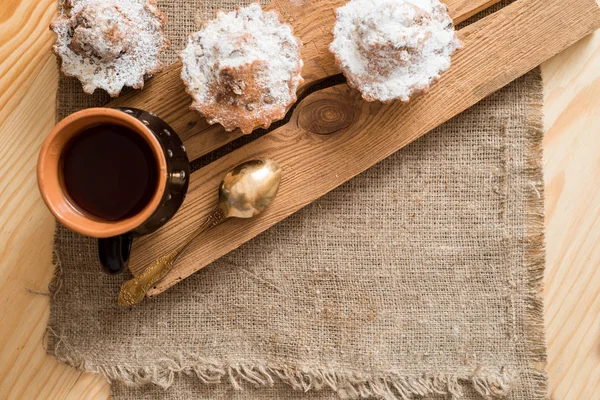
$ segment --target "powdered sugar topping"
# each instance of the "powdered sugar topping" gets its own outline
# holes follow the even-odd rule
[[[462,45],[456,35],[445,5],[436,0],[353,0],[337,10],[337,20],[334,30],[334,40],[330,46],[350,84],[360,90],[366,100],[390,101],[396,99],[408,101],[411,95],[427,90],[432,83],[439,78],[439,74],[449,68],[451,54]]]
[[[218,12],[215,19],[206,22],[199,32],[190,35],[187,45],[181,54],[183,64],[182,77],[194,102],[192,107],[204,115],[210,124],[221,123],[228,131],[240,127],[244,133],[249,133],[258,126],[267,127],[273,121],[284,117],[288,106],[296,101],[296,90],[303,80],[299,74],[303,64],[300,55],[300,43],[294,36],[290,27],[280,22],[276,12],[263,12],[260,6],[256,3],[229,13]]]
[[[162,66],[158,58],[159,54],[168,44],[161,31],[166,18],[156,7],[155,0],[72,0],[66,14],[54,21],[51,27],[58,35],[54,51],[62,60],[62,70],[66,75],[77,77],[82,83],[85,92],[91,94],[98,88],[104,89],[113,97],[118,96],[124,85],[142,89],[145,75],[158,72]]]

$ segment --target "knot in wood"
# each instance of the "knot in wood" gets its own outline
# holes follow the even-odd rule
[[[305,130],[317,134],[326,135],[331,134],[347,127],[352,123],[354,115],[354,109],[348,104],[340,100],[333,98],[327,98],[314,101],[301,109],[298,118],[298,125]]]

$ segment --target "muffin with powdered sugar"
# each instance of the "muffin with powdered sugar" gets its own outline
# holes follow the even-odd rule
[[[210,124],[220,123],[228,132],[237,128],[247,134],[260,127],[267,128],[271,123],[284,117],[290,105],[297,101],[296,90],[303,80],[300,74],[303,63],[300,56],[300,43],[295,37],[290,26],[281,22],[277,13],[273,11],[265,12],[255,3],[228,13],[218,11],[215,19],[204,23],[199,31],[189,36],[187,45],[180,55],[183,64],[182,78],[193,101],[191,108],[204,116]]]
[[[65,13],[52,22],[51,28],[57,35],[57,41],[53,48],[55,53],[61,60],[61,70],[65,75],[79,78],[86,93],[91,94],[98,88],[105,90],[113,97],[118,96],[125,85],[138,89],[143,88],[145,76],[159,72],[163,68],[158,56],[170,45],[163,35],[163,27],[167,18],[158,10],[155,0],[69,0],[66,5]]]
[[[337,21],[333,31],[334,39],[330,46],[330,50],[335,56],[337,62],[347,79],[349,85],[359,90],[365,100],[387,102],[398,99],[406,102],[413,96],[426,91],[450,65],[452,53],[462,46],[456,35],[451,18],[449,17],[446,5],[437,0],[351,0],[348,4],[336,10]]]

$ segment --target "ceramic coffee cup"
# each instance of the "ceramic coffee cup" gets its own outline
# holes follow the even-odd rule
[[[169,125],[152,113],[130,108],[91,108],[72,114],[56,125],[44,142],[40,152],[37,171],[39,189],[46,204],[58,221],[70,229],[80,234],[98,238],[99,259],[108,273],[120,273],[128,264],[133,238],[155,231],[173,217],[183,202],[188,188],[190,169],[185,147],[176,133]],[[76,138],[86,134],[92,129],[106,126],[121,127],[143,139],[149,156],[154,160],[153,182],[149,188],[147,200],[133,214],[116,220],[103,218],[93,214],[77,203],[67,190],[68,174],[75,171],[69,171],[65,159],[67,151]],[[95,193],[102,188],[94,187]],[[119,151],[113,156],[118,157]]]

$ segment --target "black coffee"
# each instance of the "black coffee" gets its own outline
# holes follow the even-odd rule
[[[158,180],[158,166],[151,147],[141,136],[124,127],[116,125],[97,125],[78,134],[68,142],[62,155],[62,179],[69,198],[79,210],[102,220],[115,221],[130,217],[138,213],[149,203],[157,188]]]

